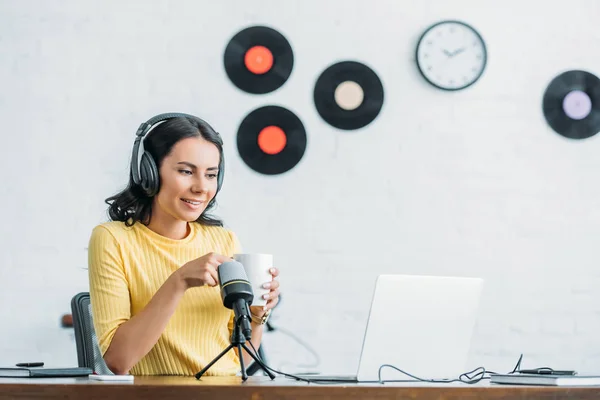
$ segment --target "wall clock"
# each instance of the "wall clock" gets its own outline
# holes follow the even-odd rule
[[[422,76],[431,84],[439,89],[451,91],[464,89],[475,83],[483,74],[487,61],[487,52],[485,42],[479,33],[471,26],[463,22],[452,20],[445,20],[430,26],[421,36],[416,47],[416,59],[418,68]]]

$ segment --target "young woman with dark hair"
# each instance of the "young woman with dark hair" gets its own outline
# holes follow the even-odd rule
[[[219,291],[217,270],[219,266],[241,251],[236,235],[223,227],[223,222],[209,215],[222,182],[224,162],[221,136],[205,121],[189,115],[166,114],[156,122],[155,118],[139,128],[147,130],[139,137],[139,155],[136,141],[128,187],[108,199],[110,221],[93,228],[89,246],[89,278],[93,320],[100,348],[107,366],[116,374],[149,375],[194,375],[229,345],[233,324],[233,312],[223,306]],[[258,349],[262,335],[262,327],[279,298],[278,269],[271,270],[273,280],[263,285],[271,290],[265,307],[251,307],[252,321],[252,344]],[[234,375],[241,370],[237,353],[229,352],[207,371],[206,375]],[[244,351],[245,366],[253,360]]]

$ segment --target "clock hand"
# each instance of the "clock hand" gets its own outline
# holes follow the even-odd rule
[[[443,48],[443,52],[446,56],[451,57],[452,57],[452,52],[451,54],[448,50],[444,49]]]
[[[465,50],[464,46],[463,48],[461,48],[457,50],[452,53],[452,57],[453,57],[458,54],[459,54],[464,51],[465,51]]]

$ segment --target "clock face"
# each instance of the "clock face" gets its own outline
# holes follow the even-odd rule
[[[443,21],[432,26],[425,31],[418,42],[416,54],[417,65],[424,78],[434,86],[444,90],[458,90],[466,88],[476,82],[482,74],[485,68],[487,60],[487,54],[485,43],[476,30],[464,23],[457,21]]]

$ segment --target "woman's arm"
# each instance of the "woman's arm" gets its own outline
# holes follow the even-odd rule
[[[104,355],[105,362],[110,370],[117,375],[125,374],[150,351],[157,342],[178,305],[186,290],[185,282],[180,278],[180,274],[173,273],[165,282],[142,311],[118,327],[108,349]]]
[[[158,341],[167,324],[174,313],[181,299],[188,288],[206,285],[216,286],[218,281],[217,269],[220,264],[229,259],[219,254],[211,253],[187,263],[176,271],[167,279],[140,313],[119,325],[104,356],[105,364],[116,374],[125,374],[147,354]]]

